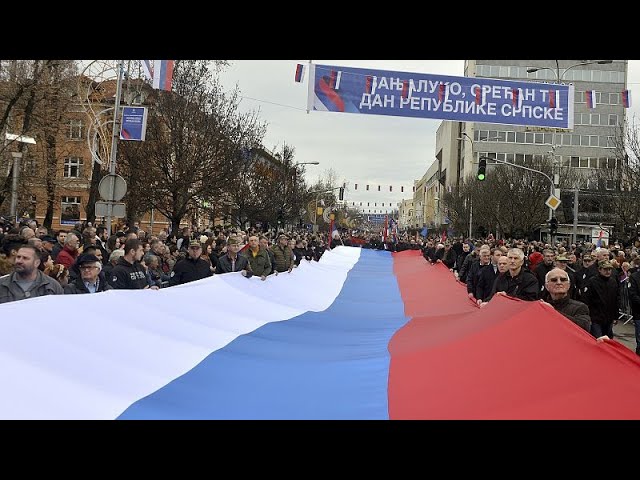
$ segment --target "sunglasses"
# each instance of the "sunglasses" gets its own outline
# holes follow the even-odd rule
[[[553,278],[549,278],[548,282],[552,283],[557,282],[568,282],[570,278],[566,277],[551,277]]]

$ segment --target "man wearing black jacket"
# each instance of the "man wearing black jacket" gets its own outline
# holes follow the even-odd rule
[[[191,240],[188,249],[188,256],[184,259],[177,262],[174,267],[170,275],[169,286],[173,286],[190,282],[211,276],[212,274],[209,263],[201,258],[202,248],[199,240]]]
[[[533,301],[538,299],[539,287],[537,277],[527,269],[523,268],[524,258],[525,256],[523,251],[517,248],[513,248],[508,251],[507,256],[509,263],[509,270],[503,275],[498,276],[495,281],[491,295],[487,302],[496,294],[501,294],[517,298],[528,301]]]
[[[130,238],[125,243],[124,249],[125,253],[118,261],[111,273],[110,283],[116,289],[144,289],[149,287],[144,270],[140,262],[144,254],[144,250],[140,241],[136,238]],[[158,289],[158,287],[150,287],[153,289]]]
[[[73,282],[64,287],[64,294],[78,294],[97,293],[113,289],[107,282],[102,272],[102,264],[97,256],[87,253],[83,253],[78,259],[76,264],[80,273]]]

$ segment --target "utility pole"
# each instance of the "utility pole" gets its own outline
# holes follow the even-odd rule
[[[576,188],[574,191],[574,196],[573,219],[573,243],[577,243],[577,234],[578,218],[579,194],[579,190]]]
[[[120,60],[118,64],[118,71],[115,102],[114,109],[114,118],[111,143],[110,161],[109,172],[112,176],[116,174],[117,143],[119,138],[119,127],[118,116],[120,105],[124,67],[124,61]],[[111,227],[113,211],[113,200],[115,193],[115,187],[116,183],[114,180],[111,184],[111,193],[107,207],[106,226],[108,236],[111,237]]]

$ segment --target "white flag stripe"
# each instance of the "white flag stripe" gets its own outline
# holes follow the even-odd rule
[[[339,247],[325,253],[319,262],[304,262],[291,273],[274,276],[263,282],[258,277],[244,278],[238,273],[219,275],[180,286],[154,291],[114,290],[98,294],[46,296],[0,305],[0,383],[3,393],[0,397],[0,419],[114,419],[137,400],[152,393],[190,370],[210,354],[226,345],[241,335],[249,333],[269,322],[287,320],[309,311],[323,311],[331,305],[341,290],[348,273],[358,260],[361,249],[353,247]],[[77,312],[93,312],[78,316]]]

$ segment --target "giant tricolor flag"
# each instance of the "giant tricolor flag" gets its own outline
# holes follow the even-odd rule
[[[636,419],[640,418],[640,358],[617,341],[597,342],[592,336],[543,302],[525,302],[499,296],[480,310],[443,264],[429,265],[418,251],[390,252],[340,246],[324,254],[319,262],[304,261],[291,272],[268,277],[266,281],[230,273],[159,291],[112,291],[96,294],[47,296],[0,305],[0,419]],[[100,312],[92,315],[69,315],[78,311]]]
[[[631,91],[627,89],[628,90],[625,90],[621,93],[622,101],[624,108],[630,108],[631,106]]]

